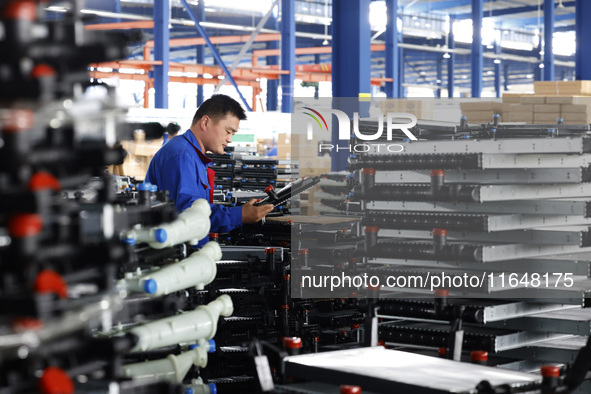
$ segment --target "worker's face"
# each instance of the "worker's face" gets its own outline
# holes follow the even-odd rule
[[[206,151],[210,151],[216,154],[223,154],[226,146],[232,142],[233,135],[238,131],[239,123],[239,119],[232,114],[228,113],[223,117],[213,119],[205,115],[205,132],[204,147]]]

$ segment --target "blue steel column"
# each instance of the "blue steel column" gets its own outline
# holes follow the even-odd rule
[[[295,69],[295,0],[281,0],[281,69],[289,71],[289,74],[285,74],[281,75],[282,98],[281,111],[284,113],[291,113],[291,103],[294,89]]]
[[[553,81],[555,70],[554,63],[553,44],[554,22],[554,0],[544,0],[544,43],[545,41],[544,50],[544,58],[543,81]]]
[[[504,77],[504,83],[503,81],[505,91],[510,90],[508,89],[509,83],[509,64],[505,62],[503,69]]]
[[[399,89],[399,75],[398,71],[399,67],[398,36],[398,28],[397,24],[398,14],[398,0],[386,0],[387,14],[388,18],[386,27],[385,58],[386,56],[385,67],[385,77],[394,79],[392,82],[386,82],[385,87],[386,96],[391,98],[398,97]]]
[[[360,0],[356,1],[332,1],[332,16],[333,20],[332,41],[332,84],[333,98],[349,98],[349,100],[361,98],[369,98],[371,90],[370,81],[371,64],[369,10],[370,0]],[[338,171],[346,169],[349,152],[344,149],[337,152],[333,151],[332,160],[332,171]],[[338,131],[337,122],[333,122],[332,135],[332,145],[342,147],[343,143],[338,140]],[[346,112],[360,112],[360,116],[367,116],[362,113],[361,106],[357,106],[357,108]]]
[[[449,53],[450,57],[448,59],[448,97],[450,98],[454,97],[454,89],[455,83],[454,85],[455,71],[455,55],[454,51],[455,49],[455,45],[453,29],[453,25],[454,21],[450,20],[449,24],[448,47],[450,51]]]
[[[404,48],[399,46],[399,56],[398,54],[399,62],[399,71],[398,69],[399,74],[398,95],[397,97],[402,98],[406,98],[404,87],[403,85],[405,81],[405,69],[404,52]],[[403,43],[404,40],[402,32],[399,36],[399,43]]]
[[[436,71],[437,77],[436,85],[437,83],[437,88],[435,92],[435,97],[440,98],[441,98],[441,89],[443,74],[442,70],[443,68],[443,57],[438,56],[436,60]]]
[[[154,61],[162,61],[162,65],[154,65],[155,108],[168,108],[169,56],[169,4],[169,0],[155,0],[153,9],[154,27]]]
[[[205,21],[205,0],[199,0],[197,7],[197,10],[196,14],[197,18],[201,21]],[[204,64],[204,46],[199,44],[196,48],[196,64]],[[203,103],[204,99],[204,89],[203,85],[197,85],[197,106],[199,106]]]
[[[277,79],[267,79],[266,91],[267,101],[267,111],[276,111],[278,104],[278,88],[279,84]],[[267,23],[268,28],[275,30],[279,30],[276,14],[274,10]],[[267,56],[266,61],[266,65],[279,65],[278,56]],[[279,49],[279,41],[269,41],[266,46],[267,49]]]
[[[483,57],[482,34],[483,4],[483,0],[472,0],[473,39],[472,42],[471,65],[472,65],[471,72],[471,87],[472,97],[481,97],[482,87]]]
[[[496,96],[497,98],[501,97],[501,63],[500,58],[496,58],[498,59],[495,59],[494,67],[495,85]],[[497,41],[495,43],[495,53],[498,55],[502,54],[501,53],[501,43]],[[498,62],[495,60],[499,60]]]
[[[591,40],[588,38],[591,37],[591,23],[589,22],[591,19],[591,2],[588,0],[576,0],[576,17],[575,22],[576,30],[575,79],[578,80],[591,80]]]
[[[320,98],[319,97],[319,82],[317,82],[315,86],[314,97],[316,99]],[[314,62],[316,65],[320,65],[321,61],[320,56],[320,54],[315,54],[314,59],[315,59]]]

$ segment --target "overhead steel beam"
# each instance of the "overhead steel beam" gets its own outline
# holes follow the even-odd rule
[[[169,72],[169,44],[170,32],[169,28],[170,8],[169,0],[155,0],[153,10],[155,43],[154,44],[154,60],[162,62],[154,67],[155,108],[168,108],[168,94]]]
[[[186,11],[191,19],[195,24],[195,26],[199,33],[204,39],[207,45],[216,61],[223,70],[225,75],[230,81],[236,90],[244,105],[248,111],[253,111],[243,96],[239,88],[231,74],[223,62],[216,48],[214,47],[205,31],[201,25],[199,21],[190,7],[186,1],[187,0],[181,0],[181,1],[185,7]]]
[[[248,41],[245,42],[237,56],[235,57],[234,61],[229,69],[230,73],[236,68],[248,50],[249,50],[256,38],[271,15],[273,10],[277,4],[279,0],[274,0],[274,1],[270,8],[263,18],[259,22],[249,38]],[[221,87],[226,83],[226,79],[220,81],[214,90],[214,94],[218,92]],[[199,2],[200,4],[205,2]]]
[[[278,88],[279,84],[277,79],[267,79],[267,86],[266,93],[267,105],[266,111],[277,111],[278,107]],[[277,20],[278,13],[274,13],[270,18],[268,22],[269,27],[274,30],[279,30],[279,26]],[[279,65],[278,56],[267,56],[266,61],[267,66],[275,66]],[[278,50],[279,48],[279,41],[272,41],[267,43],[267,49]]]
[[[521,18],[507,19],[503,19],[503,27],[520,27],[522,28],[526,26],[538,26],[539,21],[537,17],[532,18]],[[554,20],[555,22],[574,19],[576,15],[572,14],[564,14],[562,15],[555,15]]]
[[[448,63],[448,72],[447,74],[448,78],[448,82],[447,86],[448,90],[448,97],[450,98],[454,97],[454,77],[455,73],[454,69],[455,63],[455,40],[453,30],[453,26],[454,20],[450,18],[449,25],[448,42],[448,46],[449,52],[445,52],[449,54]]]
[[[495,80],[494,84],[497,98],[500,98],[502,93],[501,86],[501,60],[499,59],[497,60],[499,61],[494,63],[494,72]],[[500,41],[497,40],[495,43],[495,53],[498,55],[502,54],[501,53],[501,45]]]
[[[533,12],[538,10],[538,5],[533,5],[531,6],[526,6],[496,9],[490,11],[486,11],[487,17],[497,17],[509,15],[513,15],[523,13],[528,13]],[[468,19],[472,16],[470,13],[454,14],[454,18],[459,20],[464,19]],[[565,1],[563,3],[564,7],[574,7],[576,2],[574,1]]]
[[[483,52],[482,37],[483,2],[483,0],[472,0],[472,10],[473,32],[471,60],[472,61],[471,80],[471,85],[472,97],[481,97],[482,87]]]

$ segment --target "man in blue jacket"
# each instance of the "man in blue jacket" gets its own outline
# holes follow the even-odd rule
[[[176,208],[180,212],[191,206],[196,199],[203,198],[211,202],[210,197],[210,191],[213,185],[213,180],[211,176],[211,185],[208,179],[208,167],[212,161],[204,154],[209,151],[218,154],[223,154],[226,146],[232,142],[232,137],[238,130],[240,120],[246,119],[246,114],[238,102],[228,96],[219,94],[213,96],[202,104],[195,113],[190,129],[168,141],[156,154],[150,164],[144,181],[157,185],[160,190],[168,190],[175,203]],[[257,200],[253,199],[241,207],[227,207],[211,203],[212,212],[210,217],[211,223],[211,232],[227,232],[246,223],[255,223],[263,219],[266,214],[273,210],[272,204],[258,206],[252,205]]]

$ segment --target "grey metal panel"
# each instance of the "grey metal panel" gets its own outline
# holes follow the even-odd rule
[[[591,164],[591,155],[587,154],[579,155],[574,155],[550,154],[482,154],[482,169],[501,169],[505,168],[509,169],[524,168],[564,168],[587,167]]]
[[[491,324],[492,327],[515,329],[520,329],[538,332],[549,332],[579,335],[591,335],[591,310],[575,307],[575,308],[556,311],[550,313],[544,312],[514,319],[497,321]]]
[[[398,143],[404,147],[404,153],[392,153],[392,155],[401,154],[450,153],[460,153],[464,152],[468,153],[479,152],[485,153],[520,154],[543,153],[563,153],[580,154],[584,153],[584,137],[575,137],[573,138],[558,138],[554,139],[542,138],[538,138],[491,140],[443,140],[427,141],[423,140],[416,142],[404,142]],[[369,153],[374,153],[385,154],[386,149],[383,149],[373,146]]]
[[[542,199],[591,197],[591,184],[565,184],[567,185],[560,184],[558,185],[526,185],[504,186],[498,185],[484,186],[480,186],[479,202],[494,201],[522,200],[527,199]]]
[[[377,347],[373,347],[295,356],[284,358],[285,373],[290,376],[330,383],[360,384],[363,388],[381,393],[392,393],[396,392],[408,394],[417,393],[467,393],[474,389],[482,380],[487,380],[494,385],[507,384],[515,386],[540,382],[541,378],[532,375],[490,367],[465,363],[460,364],[454,361]]]
[[[577,336],[556,340],[550,341],[518,349],[513,349],[501,352],[499,355],[505,357],[534,361],[560,363],[573,363],[579,351],[586,343],[588,337]]]
[[[551,229],[541,229],[508,231],[485,233],[478,233],[467,231],[448,231],[447,241],[461,240],[471,242],[475,241],[482,242],[497,242],[506,243],[511,242],[522,243],[545,244],[581,245],[584,233],[590,230],[588,227],[563,228],[559,230]],[[402,230],[380,229],[379,235],[386,237],[393,237],[417,239],[432,239],[432,231],[426,230]]]
[[[399,201],[374,201],[366,203],[366,209],[371,210],[393,210],[414,211],[437,212],[491,213],[500,214],[508,213],[523,214],[558,215],[577,215],[584,216],[588,215],[588,206],[591,199],[587,200],[582,200],[570,199],[568,200],[533,200],[502,202],[468,203],[421,202]]]
[[[473,184],[521,184],[526,183],[547,184],[570,183],[579,183],[583,182],[583,173],[582,168],[560,168],[556,169],[509,169],[487,170],[445,170],[445,183]],[[376,183],[421,183],[430,182],[430,171],[377,171],[375,179]]]

